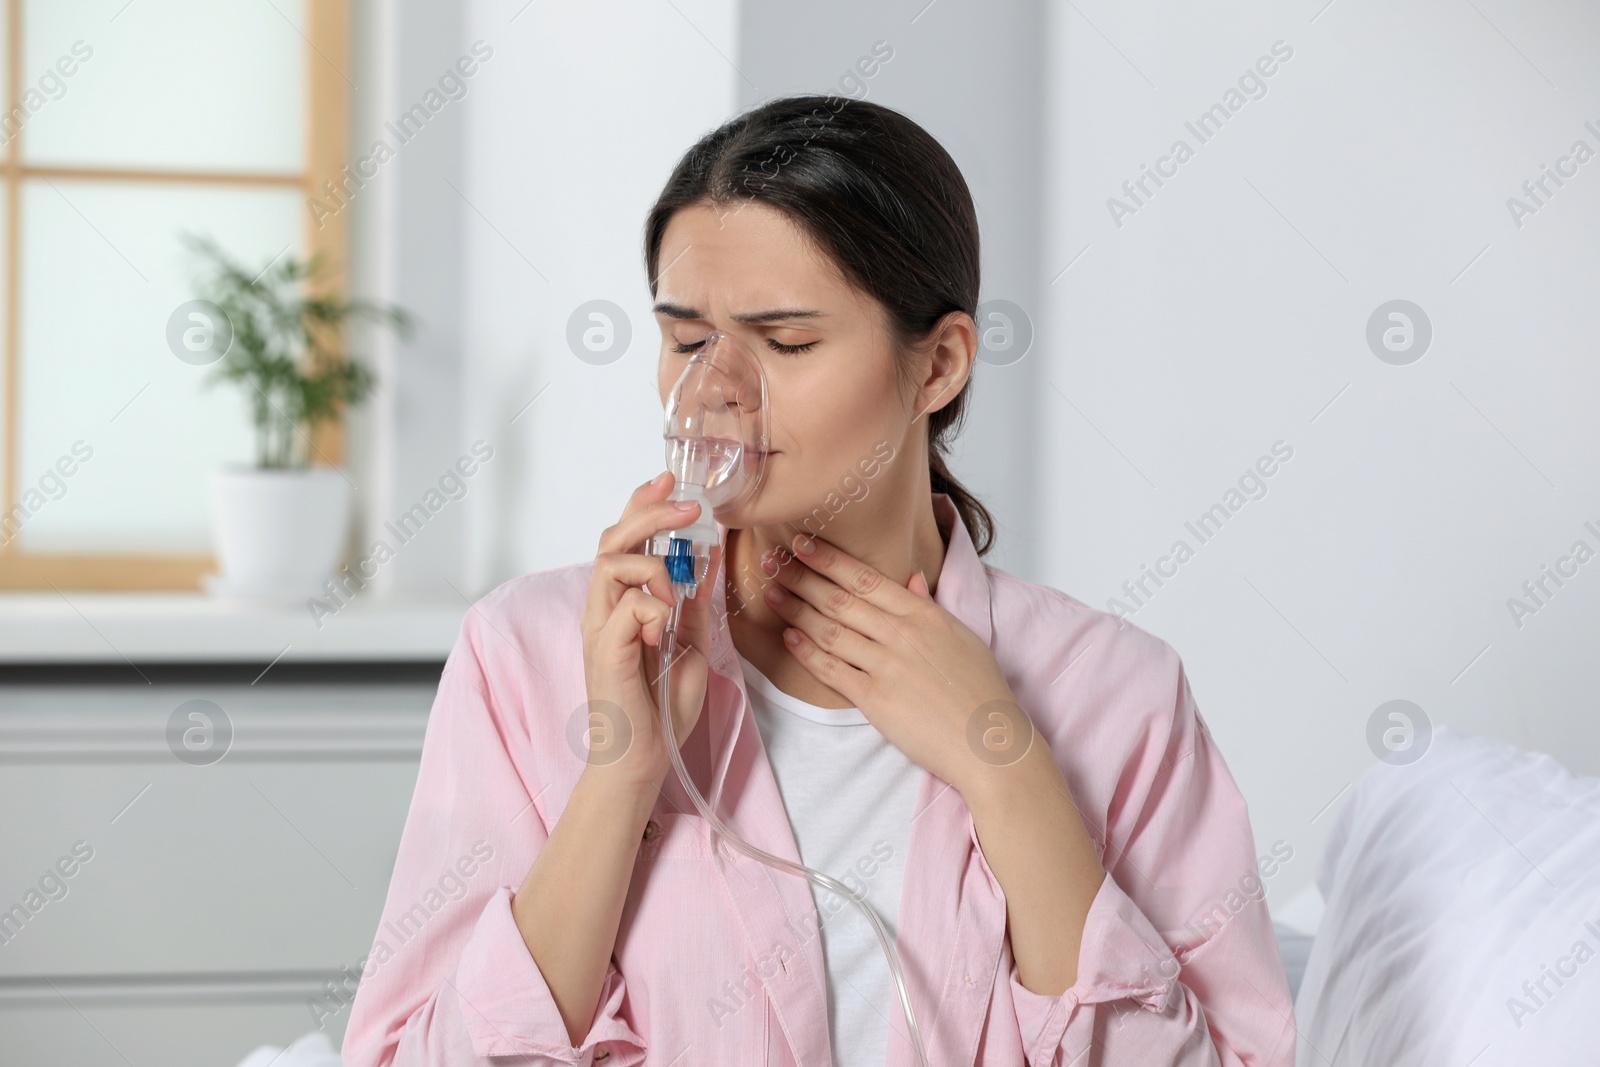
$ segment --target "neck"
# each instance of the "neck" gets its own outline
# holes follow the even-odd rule
[[[807,533],[876,569],[904,588],[919,570],[926,578],[930,594],[935,593],[947,548],[933,512],[931,492],[924,481],[914,507],[887,499],[887,494],[847,504],[831,523],[821,527],[797,522],[728,530],[724,555],[724,578],[729,619],[739,651],[754,662],[759,660],[746,651],[746,645],[765,638],[782,649],[781,634],[787,623],[772,611],[762,594],[776,579],[761,570],[759,559],[769,550],[780,546],[792,556],[794,536]]]

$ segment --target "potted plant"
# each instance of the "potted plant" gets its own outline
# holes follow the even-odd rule
[[[213,484],[213,524],[218,573],[206,576],[206,588],[213,593],[255,600],[298,602],[322,592],[346,543],[353,487],[341,469],[326,462],[312,443],[315,430],[368,398],[376,382],[371,370],[342,351],[341,326],[365,318],[393,328],[403,336],[410,334],[411,320],[403,310],[332,295],[316,286],[325,269],[321,256],[305,261],[290,253],[254,272],[233,261],[213,240],[188,235],[186,242],[207,263],[200,294],[224,317],[232,338],[207,383],[230,382],[243,390],[255,429],[254,465],[224,467],[215,474]]]

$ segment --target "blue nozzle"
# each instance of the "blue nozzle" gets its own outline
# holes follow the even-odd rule
[[[673,537],[670,542],[669,550],[664,561],[670,580],[677,585],[693,585],[696,579],[695,570],[695,561],[691,542],[688,538]]]

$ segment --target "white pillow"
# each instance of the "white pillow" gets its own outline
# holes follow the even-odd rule
[[[1441,1067],[1518,1067],[1600,1063],[1600,779],[1575,776],[1550,757],[1436,726],[1425,756],[1410,765],[1377,764],[1360,777],[1338,814],[1317,877],[1326,904],[1295,1006],[1300,1029],[1296,1067],[1382,1067],[1437,1064]]]
[[[258,1047],[239,1063],[236,1067],[342,1067],[340,1052],[333,1047],[328,1033],[319,1030],[310,1032],[293,1041],[287,1048],[265,1045]]]

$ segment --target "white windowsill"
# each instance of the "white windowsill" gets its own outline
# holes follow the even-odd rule
[[[307,608],[246,605],[197,594],[69,592],[65,593],[0,593],[0,664],[18,664],[270,661],[289,662],[443,660],[451,650],[469,605],[459,598],[453,602],[375,596],[354,601],[318,625]]]

